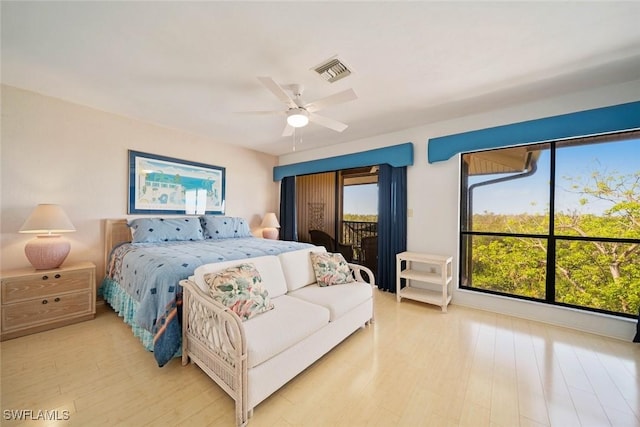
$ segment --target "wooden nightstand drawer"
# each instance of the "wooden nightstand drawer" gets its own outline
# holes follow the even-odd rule
[[[3,307],[2,318],[3,332],[11,332],[12,330],[52,323],[54,321],[63,320],[83,315],[93,315],[91,300],[94,296],[87,290],[84,291],[53,297],[46,297],[8,305]]]
[[[88,281],[92,274],[89,269],[68,271],[54,270],[34,274],[30,276],[14,277],[2,279],[2,299],[5,304],[10,303],[28,300],[34,298],[58,295],[64,293],[82,290],[86,289]]]
[[[93,318],[95,314],[96,290],[95,265],[89,261],[50,270],[44,270],[22,269],[2,272],[0,298],[1,308],[0,323],[1,341],[62,326]]]

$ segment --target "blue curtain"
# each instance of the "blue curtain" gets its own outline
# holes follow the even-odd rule
[[[280,240],[297,241],[297,230],[296,207],[296,193],[295,176],[282,178],[281,185],[280,208]]]
[[[395,293],[396,287],[396,254],[406,250],[407,234],[407,188],[406,167],[393,167],[387,164],[381,164],[379,171],[378,242],[378,261],[377,288]]]

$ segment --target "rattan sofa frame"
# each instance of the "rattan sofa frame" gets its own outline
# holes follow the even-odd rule
[[[245,426],[253,412],[253,408],[248,408],[248,352],[246,338],[241,319],[231,310],[212,299],[190,280],[184,280],[180,282],[183,288],[182,364],[186,365],[191,361],[197,365],[235,401],[236,426]],[[375,280],[371,271],[364,266],[348,263],[356,280],[370,285],[375,288]],[[363,277],[362,272],[371,279],[366,281]],[[371,319],[364,325],[374,321],[373,312]]]

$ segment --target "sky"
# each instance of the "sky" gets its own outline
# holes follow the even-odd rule
[[[605,176],[615,174],[632,174],[640,172],[640,139],[612,143],[590,144],[562,148],[557,150],[556,165],[556,211],[566,211],[580,206],[580,213],[600,214],[612,205],[590,197],[586,205],[580,205],[579,199],[585,196],[570,191],[572,183],[564,177],[582,178],[584,183],[595,170]],[[504,214],[513,214],[528,213],[533,214],[544,213],[548,206],[548,189],[550,165],[550,153],[545,149],[539,158],[537,171],[529,177],[478,188],[474,192],[474,213],[490,212]],[[503,175],[470,178],[470,183],[492,179]]]
[[[377,215],[378,203],[378,188],[377,184],[363,184],[359,185],[344,186],[344,196],[343,205],[344,213],[359,214],[370,214]]]

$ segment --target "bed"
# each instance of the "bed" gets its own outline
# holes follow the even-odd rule
[[[105,276],[99,289],[99,294],[127,323],[146,349],[153,352],[158,366],[165,366],[172,358],[180,355],[181,343],[181,317],[182,289],[178,282],[192,275],[195,268],[203,264],[282,253],[312,246],[307,243],[263,239],[252,236],[246,223],[242,218],[205,216],[181,218],[137,218],[129,222],[125,219],[105,220]]]

